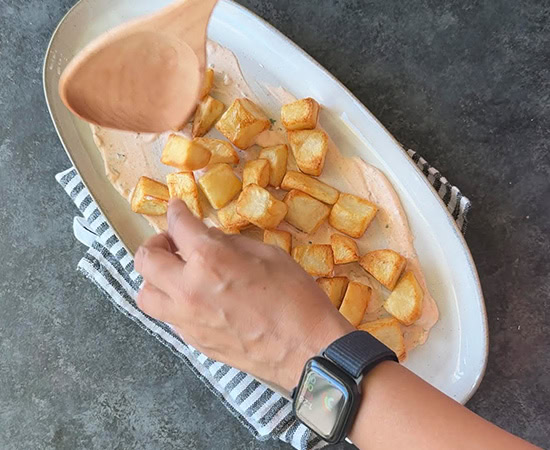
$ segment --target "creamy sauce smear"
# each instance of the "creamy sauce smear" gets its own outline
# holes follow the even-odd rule
[[[427,287],[414,246],[414,238],[409,228],[408,221],[398,196],[389,181],[381,171],[357,157],[349,158],[342,155],[331,139],[323,172],[319,179],[343,192],[353,193],[377,204],[380,208],[375,219],[363,237],[356,240],[361,254],[381,248],[391,248],[407,258],[407,270],[412,270],[424,291],[423,310],[420,319],[409,327],[402,326],[407,352],[426,341],[431,328],[438,320],[438,308]],[[164,182],[167,174],[178,170],[164,165],[160,161],[161,152],[171,132],[159,134],[143,134],[113,130],[91,125],[94,140],[104,159],[107,177],[120,194],[130,202],[133,189],[141,175]],[[228,106],[236,97],[246,97],[258,101],[242,76],[237,57],[229,50],[211,41],[207,45],[208,63],[215,71],[215,83],[210,94]],[[360,267],[358,263],[335,266],[335,276],[343,275],[372,287],[373,293],[363,323],[388,316],[382,305],[390,293]],[[261,133],[256,139],[256,145],[245,151],[238,150],[240,162],[234,170],[240,178],[246,160],[256,159],[261,147],[287,143],[286,134],[277,116],[271,130]],[[334,232],[326,222],[313,236],[302,233],[283,221],[279,228],[293,233],[293,245],[308,243],[330,243],[330,234]],[[294,101],[294,97],[283,88],[263,86],[280,105]],[[218,225],[216,213],[209,205],[205,198],[200,196],[207,225],[212,226]],[[166,216],[145,216],[156,231],[167,229]],[[261,240],[263,231],[253,227],[241,233]],[[188,124],[184,129],[176,133],[191,138],[191,125]],[[269,188],[276,197],[282,199],[286,193],[282,190]],[[213,129],[206,136],[225,139],[217,130]],[[296,164],[289,151],[289,170],[297,170]],[[196,171],[195,175],[198,179],[204,171]]]

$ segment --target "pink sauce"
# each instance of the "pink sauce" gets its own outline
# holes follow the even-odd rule
[[[407,351],[425,342],[431,328],[438,320],[438,308],[427,287],[414,246],[414,238],[410,230],[407,219],[399,198],[389,181],[381,171],[357,157],[349,158],[342,155],[331,139],[323,172],[319,179],[343,192],[349,192],[365,198],[377,204],[381,209],[363,237],[357,240],[360,253],[383,248],[391,248],[407,258],[407,270],[412,270],[424,291],[423,310],[420,318],[413,326],[403,327]],[[106,129],[92,125],[94,139],[104,159],[107,176],[119,193],[129,201],[139,176],[147,176],[164,182],[166,174],[177,170],[159,163],[162,149],[170,133],[157,134],[139,134]],[[215,71],[215,82],[211,95],[228,106],[235,98],[244,96],[257,101],[242,75],[237,59],[231,51],[210,41],[207,46],[208,62]],[[335,275],[343,275],[371,286],[374,292],[363,322],[368,322],[388,315],[381,305],[390,293],[362,269],[357,263],[336,266]],[[239,177],[246,161],[257,158],[260,148],[285,143],[287,139],[279,120],[275,120],[271,130],[261,133],[255,140],[256,145],[245,151],[238,151],[241,160],[235,170]],[[279,227],[290,232],[294,235],[294,245],[310,242],[317,243],[330,243],[330,234],[334,232],[326,223],[313,235],[307,235],[298,231],[284,221]],[[280,105],[293,101],[294,97],[283,89],[264,86]],[[218,224],[216,213],[202,197],[201,202],[205,215],[205,221],[209,226]],[[166,217],[145,216],[157,231],[167,229]],[[258,229],[243,230],[243,234],[262,239],[262,232]],[[288,170],[298,170],[295,161],[290,154]],[[269,188],[278,199],[284,197],[285,191]],[[179,134],[190,137],[191,126],[187,125]],[[214,129],[207,133],[209,137],[224,138]],[[196,178],[200,177],[203,171],[197,171]]]

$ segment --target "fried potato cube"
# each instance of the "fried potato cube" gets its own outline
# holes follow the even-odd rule
[[[137,213],[146,215],[157,216],[166,214],[168,206],[168,201],[170,197],[168,187],[162,183],[142,175],[138,181],[133,193],[131,201],[131,210]]]
[[[272,229],[277,227],[284,218],[287,212],[287,208],[286,204],[276,198],[267,190],[255,184],[252,184],[245,187],[238,199],[237,207],[237,211],[239,215],[245,218],[258,227],[265,229]]]
[[[314,233],[329,215],[330,209],[327,205],[300,191],[294,189],[287,193],[283,200],[288,207],[288,211],[285,220],[290,224],[299,230],[309,234]]]
[[[336,203],[340,194],[338,190],[316,179],[302,173],[294,171],[288,171],[282,181],[281,188],[285,190],[297,189],[323,202],[331,205]]]
[[[329,224],[337,230],[355,238],[360,238],[374,218],[378,210],[376,205],[360,197],[350,194],[341,193],[338,200],[334,205],[329,216]]]
[[[267,244],[276,246],[282,249],[287,253],[291,254],[292,240],[292,236],[289,232],[281,230],[264,230],[263,242]]]
[[[371,296],[372,290],[370,287],[355,281],[350,281],[347,287],[345,295],[339,310],[342,315],[354,326],[357,327],[361,322],[363,318]]]
[[[422,311],[422,306],[424,293],[412,271],[408,271],[401,278],[383,306],[385,310],[405,325],[410,325],[420,318]]]
[[[356,242],[352,239],[346,236],[338,234],[332,234],[330,239],[334,257],[335,264],[344,264],[354,262],[359,260],[358,250]]]
[[[172,166],[185,171],[191,171],[200,169],[204,167],[209,163],[211,156],[211,152],[206,148],[200,144],[178,135],[170,135],[161,155],[161,162],[166,165]]]
[[[210,92],[213,86],[214,82],[214,70],[210,68],[208,68],[205,72],[203,81],[203,85],[201,89],[200,96],[201,100],[202,99],[207,96]]]
[[[231,144],[224,140],[202,137],[194,138],[193,140],[209,150],[211,153],[209,164],[225,163],[232,164],[239,164],[239,156]]]
[[[225,105],[220,101],[208,95],[198,104],[194,118],[192,132],[193,137],[199,137],[203,136],[212,128],[223,112]]]
[[[335,277],[331,278],[318,278],[316,281],[320,288],[324,291],[331,301],[333,305],[337,308],[341,306],[344,295],[349,282],[348,277]]]
[[[316,129],[312,130],[288,131],[288,137],[290,146],[299,169],[303,172],[310,175],[317,176],[321,175],[328,149],[328,136],[324,131]]]
[[[269,184],[275,187],[279,187],[287,169],[288,151],[287,145],[284,144],[275,146],[263,148],[260,153],[258,158],[268,160],[270,165],[270,179]]]
[[[166,178],[170,196],[170,198],[178,198],[184,202],[192,213],[198,218],[202,219],[203,215],[199,200],[198,191],[194,176],[192,172],[181,172],[175,173],[168,174]]]
[[[198,181],[198,183],[213,208],[220,209],[226,205],[238,194],[242,187],[241,181],[235,174],[229,165],[224,163],[213,165]]]
[[[240,234],[240,230],[236,228],[221,228],[221,230],[224,234],[231,235]]]
[[[398,321],[392,317],[387,317],[363,324],[362,324],[357,328],[367,332],[391,349],[396,355],[400,361],[406,358],[406,350],[402,331]]]
[[[326,277],[332,274],[334,267],[331,245],[321,244],[313,244],[311,245],[302,245],[295,247],[292,251],[293,258],[312,276]]]
[[[253,145],[255,137],[260,133],[270,127],[270,121],[259,107],[251,101],[245,98],[237,98],[223,115],[216,125],[216,128],[230,141],[237,147],[244,150]]]
[[[229,204],[218,210],[217,216],[219,221],[222,226],[224,231],[229,230],[234,232],[229,234],[235,234],[234,231],[239,231],[244,228],[251,224],[250,222],[238,214],[237,209],[237,200],[233,200]]]
[[[243,187],[252,184],[256,184],[261,187],[265,187],[268,185],[270,177],[270,166],[268,161],[264,159],[259,159],[246,162],[243,172]]]
[[[362,267],[380,283],[390,290],[393,290],[406,264],[406,259],[398,253],[389,249],[383,249],[370,252],[364,255],[359,262]]]
[[[281,109],[281,120],[284,127],[288,130],[302,130],[313,129],[316,127],[319,113],[319,105],[313,98],[304,98],[283,106]]]

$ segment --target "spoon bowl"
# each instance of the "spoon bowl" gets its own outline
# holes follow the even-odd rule
[[[104,34],[85,47],[68,65],[60,78],[59,91],[62,101],[73,113],[89,122],[106,127],[139,132],[160,132],[179,129],[184,126],[195,109],[203,82],[206,60],[205,52],[207,23],[217,0],[180,0],[152,15],[122,25]]]

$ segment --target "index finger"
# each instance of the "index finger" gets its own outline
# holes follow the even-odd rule
[[[168,233],[184,260],[187,260],[189,256],[197,246],[201,244],[207,236],[208,229],[204,223],[193,215],[184,202],[178,199],[172,199],[169,204],[168,213]]]

